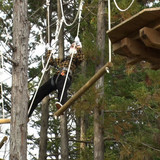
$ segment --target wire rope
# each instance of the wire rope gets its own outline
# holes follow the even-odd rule
[[[124,12],[128,10],[132,5],[134,2],[134,0],[132,0],[132,1],[126,9],[121,9],[118,5],[116,1],[117,0],[114,0],[115,5],[119,11]]]

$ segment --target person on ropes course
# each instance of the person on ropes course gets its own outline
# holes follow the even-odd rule
[[[82,46],[80,41],[79,41],[72,44],[70,49],[69,51],[70,55],[66,57],[66,58],[62,60],[58,58],[56,59],[50,59],[49,64],[53,66],[55,66],[59,68],[57,72],[45,83],[39,88],[36,95],[34,101],[33,98],[29,101],[28,110],[28,117],[30,117],[37,106],[39,102],[41,102],[43,98],[50,94],[53,91],[58,90],[58,101],[56,104],[57,109],[59,109],[62,105],[66,103],[67,99],[67,91],[69,88],[72,82],[72,75],[75,70],[77,66],[79,66],[84,59],[84,55],[82,52]],[[65,80],[67,74],[68,68],[70,62],[71,56],[72,52],[73,53],[73,57],[69,73],[68,72],[68,76],[65,87],[64,89],[62,99],[61,96]],[[49,57],[49,55],[46,56]],[[33,99],[33,103],[32,101]]]

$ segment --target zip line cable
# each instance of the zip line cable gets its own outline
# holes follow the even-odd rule
[[[126,9],[121,9],[118,5],[116,1],[117,0],[114,0],[115,5],[119,11],[124,12],[128,10],[132,5],[134,2],[134,0],[132,0],[132,1]]]

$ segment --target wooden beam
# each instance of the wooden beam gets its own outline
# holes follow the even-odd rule
[[[129,38],[125,38],[123,39],[122,40],[118,42],[113,44],[113,51],[114,53],[129,57],[133,58],[134,57],[141,56],[139,55],[145,54],[145,46],[140,44],[138,40],[133,40]]]
[[[114,53],[122,55],[128,57],[135,58],[135,57],[139,59],[140,61],[143,60],[147,61],[154,64],[159,64],[160,56],[160,50],[157,49],[153,49],[145,46],[143,42],[142,44],[142,41],[138,40],[134,40],[129,38],[125,38],[123,39],[119,42],[118,42],[115,44],[113,44],[113,51]]]
[[[110,68],[114,65],[110,62],[107,63],[93,76],[84,86],[80,88],[80,90],[73,95],[74,96],[70,98],[57,112],[55,112],[54,116],[57,117],[59,116],[71,105],[86,92],[101,76],[103,76],[106,71],[107,68]]]
[[[5,136],[0,143],[0,149],[1,149],[5,142],[6,141],[8,140],[7,136]]]
[[[10,119],[0,119],[0,124],[10,123]]]
[[[146,27],[142,27],[144,28],[140,29],[139,34],[141,39],[146,46],[157,49],[160,49],[160,32],[154,29]]]

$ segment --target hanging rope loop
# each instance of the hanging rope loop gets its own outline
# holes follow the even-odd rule
[[[132,5],[134,2],[134,0],[132,0],[132,1],[126,9],[121,9],[118,5],[116,1],[117,0],[114,0],[115,5],[119,11],[124,12],[128,10]]]
[[[62,13],[62,17],[64,20],[65,25],[68,26],[72,26],[76,21],[80,12],[81,9],[82,11],[83,3],[82,4],[83,0],[81,0],[78,10],[78,11],[75,18],[72,23],[68,24],[66,21],[64,14],[63,6],[62,1],[63,0],[60,0],[60,5]]]

